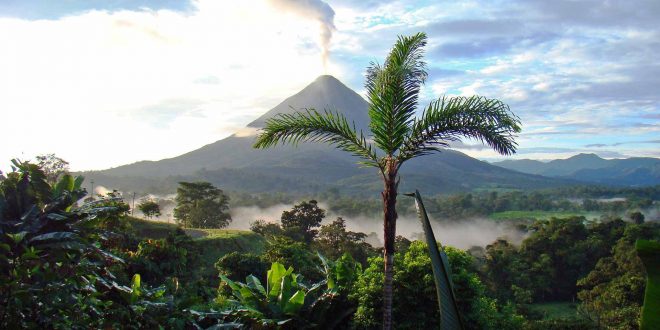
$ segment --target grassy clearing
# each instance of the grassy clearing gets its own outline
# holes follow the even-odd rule
[[[540,303],[529,305],[529,308],[533,311],[543,315],[544,319],[558,319],[583,318],[577,312],[577,304],[569,302],[553,302],[549,303]]]
[[[167,223],[163,222],[155,221],[144,220],[132,217],[128,217],[128,221],[131,227],[135,232],[135,234],[139,237],[147,239],[159,239],[167,237],[168,233],[179,228],[176,224]]]
[[[584,216],[588,219],[596,219],[601,215],[593,212],[559,211],[505,211],[503,212],[498,212],[490,214],[489,217],[492,219],[500,221],[519,220],[547,220],[553,217],[557,218],[561,218],[575,216]]]
[[[213,265],[223,256],[234,251],[250,253],[259,255],[264,251],[266,243],[264,238],[250,231],[217,229],[184,229],[187,234],[193,237],[200,250],[200,260],[203,265],[202,267],[208,269],[213,269]],[[167,237],[168,233],[178,228],[177,224],[170,224],[161,222],[144,220],[129,217],[129,222],[138,237],[148,239],[159,239]]]
[[[251,253],[259,255],[263,253],[266,243],[265,239],[261,236],[249,231],[211,229],[203,230],[207,235],[195,240],[199,245],[201,252],[200,259],[206,264],[214,264],[218,259],[227,254],[235,251],[240,252]]]

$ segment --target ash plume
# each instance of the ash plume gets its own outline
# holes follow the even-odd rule
[[[270,0],[270,3],[275,7],[281,10],[287,11],[306,18],[318,21],[320,25],[320,37],[321,53],[324,69],[327,73],[327,64],[329,53],[329,47],[333,32],[335,30],[334,21],[335,12],[326,2],[319,0]]]

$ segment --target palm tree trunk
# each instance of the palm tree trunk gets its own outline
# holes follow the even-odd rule
[[[396,178],[397,174],[396,165],[394,162],[388,162],[385,177],[385,186],[382,194],[384,211],[384,276],[383,309],[383,329],[388,330],[392,329],[393,282],[393,277],[394,265],[393,261],[395,250],[396,224],[397,216],[396,208],[397,186]]]

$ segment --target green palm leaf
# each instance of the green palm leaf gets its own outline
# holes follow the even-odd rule
[[[370,129],[374,146],[368,142],[364,134],[352,125],[340,114],[327,111],[320,113],[313,109],[291,114],[282,114],[268,120],[254,144],[254,148],[264,148],[286,143],[296,144],[302,141],[325,142],[365,159],[362,164],[379,168],[385,187],[382,194],[384,210],[384,261],[385,267],[383,328],[392,329],[392,293],[394,244],[396,229],[396,201],[398,181],[398,170],[405,161],[449,146],[448,142],[464,137],[480,140],[502,154],[513,154],[516,149],[515,136],[520,130],[520,121],[505,104],[497,100],[480,97],[444,97],[430,104],[419,118],[415,118],[419,92],[427,77],[426,67],[423,58],[427,37],[423,32],[410,36],[400,36],[382,66],[373,62],[367,70],[365,86],[369,105]],[[440,275],[445,274],[446,280],[437,283],[450,283],[443,286],[445,294],[441,296],[439,291],[440,302],[451,301],[446,287],[451,287],[446,258],[441,255],[434,260],[436,280],[440,281]],[[457,315],[454,323],[443,320],[443,324],[461,324]],[[443,315],[454,315],[448,306]]]
[[[656,326],[660,324],[660,242],[656,241],[640,240],[636,240],[636,250],[643,263],[647,273],[647,280],[643,305],[642,310],[640,329],[644,330],[649,329],[656,329]]]
[[[410,130],[410,125],[414,117],[418,99],[419,89],[427,78],[426,66],[422,59],[424,53],[423,48],[426,44],[427,37],[423,32],[409,37],[400,36],[387,58],[384,67],[374,63],[367,69],[367,81],[365,85],[369,104],[370,128],[373,134],[375,144],[390,156],[402,145],[404,138]]]
[[[477,96],[469,97],[445,97],[433,102],[426,108],[421,117],[413,122],[411,131],[399,153],[399,160],[403,161],[415,157],[428,154],[434,151],[438,151],[438,147],[447,147],[449,141],[457,141],[461,137],[469,137],[483,142],[501,154],[507,155],[515,152],[517,145],[514,139],[516,133],[520,132],[520,120],[511,113],[507,105],[498,100]]]
[[[438,245],[429,221],[420,193],[416,189],[415,193],[407,194],[406,195],[414,197],[416,202],[417,213],[423,228],[430,255],[436,288],[436,292],[440,310],[441,322],[440,329],[463,329],[464,327],[462,323],[452,284],[451,275],[451,269],[446,255]]]
[[[321,142],[328,143],[363,159],[362,165],[380,167],[374,148],[368,143],[364,134],[356,129],[354,122],[351,126],[341,113],[327,111],[320,113],[314,109],[306,109],[306,112],[296,112],[292,114],[280,114],[266,121],[266,126],[258,137],[254,145],[255,148],[267,148],[280,144],[290,143],[295,145],[300,142]]]

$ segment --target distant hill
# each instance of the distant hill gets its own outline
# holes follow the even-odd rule
[[[621,186],[650,186],[660,184],[660,159],[639,157],[635,158],[606,160],[594,154],[580,154],[566,159],[559,159],[546,162],[525,159],[521,160],[506,160],[492,164],[505,168],[525,173],[573,180],[590,183]]]
[[[253,192],[268,192],[311,193],[336,188],[342,193],[375,193],[382,189],[382,184],[375,169],[356,167],[357,158],[328,146],[321,144],[303,143],[296,147],[287,145],[265,150],[252,149],[257,130],[263,126],[265,121],[279,113],[289,113],[305,108],[328,109],[340,111],[359,128],[366,129],[369,121],[367,112],[368,106],[365,100],[334,77],[325,75],[318,78],[298,93],[290,97],[248,125],[246,131],[253,134],[236,134],[177,157],[155,161],[144,161],[105,170],[81,173],[89,179],[94,179],[96,184],[125,191],[154,192],[174,192],[178,181],[187,180],[206,180],[226,190]],[[517,172],[474,159],[457,151],[443,150],[443,152],[409,161],[401,170],[401,191],[417,188],[426,193],[468,191],[476,189],[518,189],[552,187],[570,182]]]

